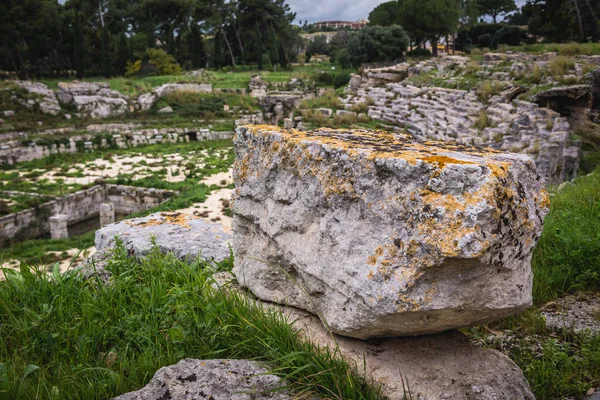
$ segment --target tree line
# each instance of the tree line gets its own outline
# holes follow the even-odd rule
[[[67,71],[74,71],[78,77],[101,75],[110,76],[125,74],[127,64],[148,57],[148,49],[161,48],[186,69],[210,67],[217,68],[227,65],[255,65],[259,68],[275,65],[285,67],[295,59],[302,44],[299,35],[300,28],[291,24],[295,17],[284,0],[68,0],[62,5],[56,0],[3,0],[0,4],[0,69],[16,71],[22,78],[62,75]]]
[[[423,45],[427,41],[431,43],[433,54],[437,55],[437,44],[441,38],[450,35],[457,35],[457,43],[461,50],[468,50],[469,46],[492,47],[498,44],[518,44],[522,42],[544,40],[548,42],[595,41],[599,40],[600,18],[600,0],[527,0],[526,4],[519,10],[514,0],[394,0],[377,5],[369,15],[369,24],[383,26],[402,25],[416,45]],[[498,24],[500,17],[505,24]],[[526,27],[526,31],[517,27]],[[492,24],[486,23],[491,20]]]

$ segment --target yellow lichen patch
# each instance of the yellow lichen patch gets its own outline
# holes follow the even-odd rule
[[[418,301],[410,298],[406,295],[402,294],[399,294],[397,303],[398,303],[397,309],[399,313],[400,312],[418,311],[420,309],[420,305]]]
[[[155,219],[153,218],[146,221],[136,223],[134,220],[129,220],[125,222],[127,224],[131,226],[148,227],[152,226],[156,226],[165,224],[169,224],[181,226],[186,228],[190,228],[188,221],[189,215],[184,214],[176,212],[172,213],[165,212],[161,212],[160,215],[163,219]]]
[[[493,175],[498,178],[505,178],[508,176],[508,172],[510,164],[511,163],[503,162],[491,162],[487,164],[487,166],[491,170]]]
[[[550,200],[549,195],[547,189],[545,189],[545,188],[541,190],[539,198],[537,204],[541,207],[548,209],[550,206]]]
[[[433,156],[429,156],[420,159],[427,163],[436,163],[439,167],[441,169],[445,168],[446,164],[471,164],[475,165],[475,162],[462,160],[441,155],[437,155]]]

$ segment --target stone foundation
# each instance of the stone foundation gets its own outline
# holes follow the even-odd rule
[[[111,203],[115,213],[125,215],[146,210],[157,206],[171,197],[175,192],[165,190],[140,188],[128,186],[107,184],[95,186],[89,189],[76,192],[61,198],[45,203],[38,207],[0,217],[0,245],[15,241],[38,237],[54,232],[51,227],[54,222],[57,232],[65,229],[58,227],[58,221],[50,221],[51,217],[61,214],[67,217],[67,226],[100,216],[100,208],[103,203]]]
[[[24,145],[21,141],[13,140],[5,142],[0,145],[0,164],[6,164],[11,165],[16,163],[29,161],[46,157],[52,154],[61,153],[74,153],[80,151],[91,150],[113,146],[121,148],[134,147],[152,144],[165,143],[174,143],[191,141],[217,140],[232,139],[233,131],[212,131],[202,128],[185,129],[181,128],[165,128],[163,129],[139,129],[117,134],[113,134],[109,141],[105,137],[98,142],[96,134],[77,135],[66,138],[66,143],[62,144],[42,145],[31,143]],[[106,131],[97,130],[98,134]]]

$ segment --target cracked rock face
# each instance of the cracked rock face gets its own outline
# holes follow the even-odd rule
[[[137,391],[128,393],[115,398],[113,400],[197,400],[205,399],[220,400],[262,400],[271,399],[282,400],[293,399],[285,390],[272,391],[285,384],[280,378],[274,375],[268,374],[266,369],[256,362],[245,360],[206,360],[184,359],[174,365],[159,369],[147,386]]]
[[[434,142],[419,143],[406,134],[393,135],[383,131],[319,130],[311,132],[289,131],[269,126],[238,127],[234,141],[237,156],[234,168],[235,189],[233,209],[235,267],[233,271],[241,285],[248,288],[261,299],[294,306],[315,313],[336,333],[357,338],[426,334],[477,324],[517,313],[531,304],[531,253],[542,231],[542,222],[549,204],[546,190],[529,156],[478,149],[454,143]]]

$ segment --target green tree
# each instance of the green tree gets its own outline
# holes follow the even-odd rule
[[[368,26],[364,28],[350,37],[346,51],[348,59],[352,65],[358,66],[362,63],[368,63],[394,60],[400,58],[407,49],[409,40],[408,36],[402,27],[395,25],[387,27],[375,26]]]
[[[413,39],[420,41],[420,39],[428,39],[431,44],[433,56],[437,56],[438,52],[437,45],[441,37],[456,32],[461,14],[459,0],[405,0],[402,4],[400,13],[402,22],[402,26],[406,29]]]
[[[368,19],[370,25],[386,26],[390,26],[395,24],[399,24],[400,18],[400,5],[398,0],[394,0],[386,2],[380,4],[373,9],[369,15]]]
[[[192,24],[189,35],[188,42],[190,58],[191,64],[193,68],[205,68],[207,59],[202,34],[197,24]]]
[[[0,51],[2,68],[17,71],[22,78],[28,78],[32,75],[52,74],[55,69],[61,68],[61,60],[57,53],[59,49],[62,18],[61,9],[58,3],[52,0],[3,0],[0,4]]]
[[[518,10],[514,0],[478,0],[479,8],[482,15],[489,15],[493,18],[493,23],[497,23],[497,17]]]
[[[314,37],[313,36],[313,40],[309,40],[305,53],[306,61],[309,61],[312,55],[316,54],[325,55],[330,55],[330,47],[327,41],[327,37],[324,35],[318,35]]]

